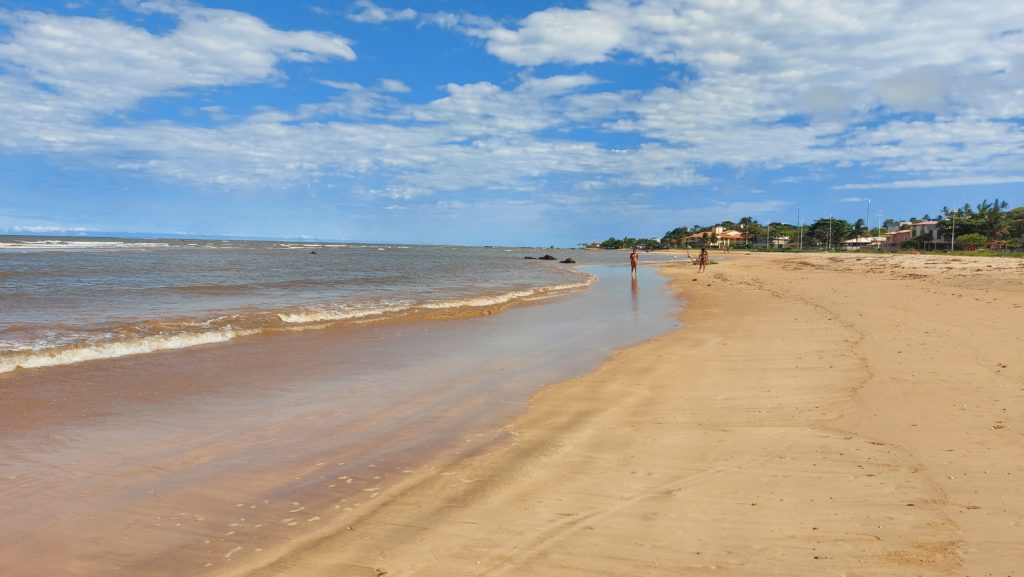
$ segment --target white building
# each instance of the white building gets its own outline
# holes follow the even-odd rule
[[[923,235],[927,235],[929,239],[936,240],[939,221],[929,220],[926,221],[921,221],[908,223],[911,230],[911,237],[916,238]]]

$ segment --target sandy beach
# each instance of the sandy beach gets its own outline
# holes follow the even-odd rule
[[[1024,574],[1024,422],[1024,269],[1017,260],[920,255],[733,254],[701,275],[684,263],[663,267],[687,302],[683,329],[618,352],[596,372],[546,388],[532,399],[528,411],[507,427],[514,440],[482,455],[416,472],[353,511],[284,546],[212,568],[215,575],[376,576],[585,576],[684,575],[1015,576]]]

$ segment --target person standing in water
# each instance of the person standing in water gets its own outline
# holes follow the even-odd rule
[[[636,275],[639,256],[638,251],[635,244],[629,257],[631,270],[631,275]]]

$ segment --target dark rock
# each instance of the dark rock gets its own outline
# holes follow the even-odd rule
[[[536,260],[537,258],[538,257],[529,256],[525,256],[524,259],[529,259]]]
[[[574,259],[570,258],[566,258],[565,260],[559,261],[560,263],[565,264],[575,264],[576,262]]]
[[[549,254],[547,254],[542,257],[539,258],[539,260],[547,260],[551,261],[554,260],[558,260],[553,256]]]

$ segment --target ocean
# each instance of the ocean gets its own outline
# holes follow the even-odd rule
[[[523,256],[542,256],[543,251],[526,249],[312,243],[0,237],[0,371],[58,365],[207,344],[268,332],[316,329],[337,323],[498,307],[514,301],[546,298],[586,287],[593,278],[565,265],[527,260]]]

